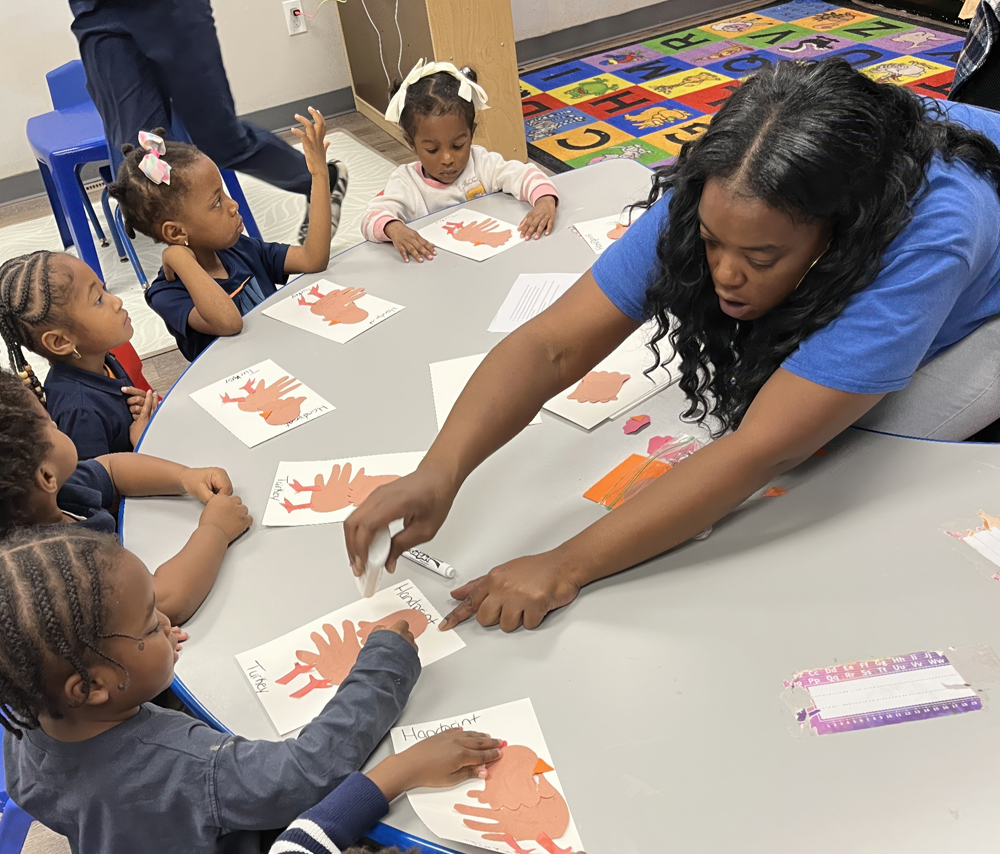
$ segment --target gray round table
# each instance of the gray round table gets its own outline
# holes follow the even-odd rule
[[[468,648],[426,668],[400,721],[414,724],[530,696],[589,854],[636,854],[654,851],[727,852],[994,852],[1000,832],[1000,728],[992,707],[959,716],[819,737],[795,737],[792,714],[779,698],[783,681],[796,671],[856,660],[971,644],[1000,645],[1000,586],[990,578],[996,568],[944,530],[969,527],[979,509],[999,511],[1000,447],[910,440],[851,430],[829,445],[828,452],[778,480],[790,493],[780,498],[751,500],[718,525],[711,536],[587,588],[572,606],[549,616],[539,630],[506,635],[471,622],[458,629]],[[258,520],[279,461],[425,450],[437,434],[428,363],[485,351],[500,339],[485,330],[518,272],[583,272],[595,257],[568,225],[615,212],[647,190],[650,172],[631,161],[610,161],[556,177],[561,199],[554,235],[479,264],[442,252],[431,263],[403,265],[391,246],[364,244],[335,257],[326,273],[296,281],[297,288],[321,277],[400,303],[405,310],[342,346],[252,312],[241,335],[216,342],[178,381],[148,429],[141,451],[193,465],[222,465]],[[637,408],[652,417],[652,426],[632,438],[621,433],[624,417],[587,432],[546,413],[472,475],[428,552],[457,566],[460,578],[450,583],[401,560],[397,578],[412,578],[443,614],[450,609],[449,589],[508,559],[554,546],[606,512],[581,494],[629,453],[644,453],[648,437],[690,429],[677,421],[683,398],[675,386]],[[205,708],[236,733],[252,738],[278,738],[234,656],[357,599],[339,524],[267,529],[256,524],[230,551],[211,595],[186,627],[191,635],[176,672]],[[250,450],[193,402],[188,394],[266,357],[287,368],[338,409]],[[196,524],[201,506],[189,498],[127,500],[123,542],[152,567],[176,553]],[[517,223],[525,207],[508,197],[493,196],[470,203],[474,208]],[[434,841],[403,797],[393,805],[389,825]],[[371,761],[390,751],[386,739]]]

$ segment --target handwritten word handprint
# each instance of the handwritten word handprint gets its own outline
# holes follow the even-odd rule
[[[366,293],[364,288],[348,288],[332,291],[326,294],[322,294],[317,284],[309,290],[308,295],[316,298],[315,302],[309,303],[305,295],[300,295],[297,299],[298,304],[302,306],[309,306],[311,313],[318,315],[328,322],[331,326],[339,323],[346,324],[356,324],[368,318],[368,312],[355,304]]]
[[[307,399],[303,396],[287,398],[283,397],[301,386],[295,378],[289,378],[286,374],[269,386],[264,380],[257,381],[249,380],[240,388],[247,392],[246,396],[234,398],[227,393],[221,396],[222,404],[237,403],[240,410],[251,413],[257,413],[269,424],[276,426],[288,424],[300,416],[302,403]]]
[[[623,385],[629,380],[631,376],[616,372],[592,371],[583,377],[575,390],[567,396],[568,399],[576,400],[582,403],[605,403],[615,400]]]
[[[448,222],[443,225],[444,230],[456,240],[471,243],[476,246],[485,245],[495,248],[499,248],[508,242],[512,233],[510,229],[499,231],[499,224],[497,220],[490,218],[480,221],[473,221],[467,224],[463,222]]]

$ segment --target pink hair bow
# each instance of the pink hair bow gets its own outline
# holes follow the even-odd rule
[[[155,184],[170,184],[171,166],[161,159],[165,152],[165,144],[163,139],[157,135],[141,130],[138,135],[139,145],[147,152],[140,162],[139,169]]]

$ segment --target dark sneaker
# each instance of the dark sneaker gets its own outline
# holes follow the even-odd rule
[[[348,182],[347,165],[341,161],[328,162],[331,209],[331,238],[336,234],[341,217],[343,201],[346,195]],[[306,214],[298,232],[298,244],[304,243],[309,228],[309,204],[307,201]]]

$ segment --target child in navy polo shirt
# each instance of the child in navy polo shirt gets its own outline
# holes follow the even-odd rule
[[[73,440],[82,460],[107,454],[132,451],[152,415],[158,400],[155,393],[136,390],[130,377],[109,351],[131,340],[133,328],[121,299],[105,291],[103,283],[86,263],[70,255],[40,251],[9,260],[0,267],[0,328],[12,365],[46,405],[52,420]],[[44,357],[51,365],[43,390],[24,356],[24,347]]]
[[[229,544],[250,527],[252,519],[234,490],[226,472],[218,468],[195,469],[157,458],[135,453],[111,454],[80,463],[72,440],[57,427],[34,394],[12,374],[0,370],[0,541],[18,527],[71,524],[103,533],[116,533],[115,509],[121,496],[192,495],[206,504],[197,527],[182,550],[155,571],[154,582],[158,606],[177,625],[189,618],[211,590]]]
[[[302,127],[292,130],[302,140],[306,162],[312,177],[308,233],[302,246],[268,243],[245,236],[237,203],[227,196],[217,165],[192,145],[161,139],[161,130],[139,134],[140,148],[123,146],[124,160],[109,194],[119,201],[129,234],[138,231],[167,246],[162,255],[163,267],[145,295],[148,304],[161,316],[186,359],[193,360],[217,337],[241,333],[244,315],[276,292],[276,285],[284,285],[289,274],[319,272],[328,266],[332,227],[330,198],[346,193],[346,169],[340,162],[332,166],[326,163],[325,121],[319,112],[310,108],[313,121],[297,115]],[[330,192],[331,173],[337,176],[337,190]]]

